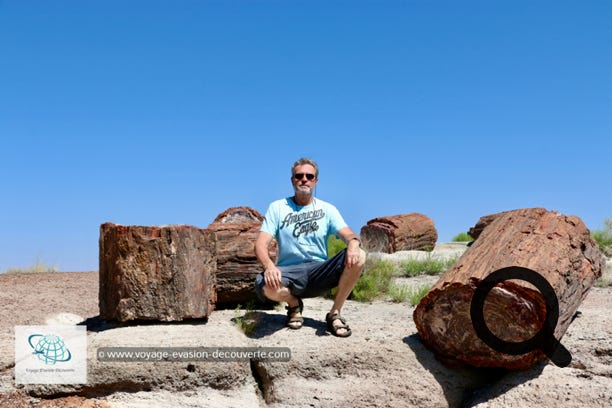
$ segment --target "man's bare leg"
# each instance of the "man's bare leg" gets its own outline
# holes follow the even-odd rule
[[[275,289],[268,287],[268,285],[263,285],[263,291],[264,295],[269,299],[276,302],[286,302],[288,305],[288,307],[295,307],[299,305],[299,302],[297,297],[291,294],[288,288],[281,286]],[[298,311],[288,316],[291,318],[297,318],[301,317],[301,313]]]
[[[346,267],[345,268],[340,278],[336,294],[334,298],[334,302],[330,311],[330,315],[336,314],[340,314],[342,308],[346,300],[355,286],[360,276],[364,266],[366,257],[365,255],[365,251],[361,250],[361,254],[359,260],[359,262],[350,268]],[[337,334],[341,336],[345,334],[347,330],[343,328],[337,330]],[[341,320],[335,319],[331,324],[335,326],[342,324]]]

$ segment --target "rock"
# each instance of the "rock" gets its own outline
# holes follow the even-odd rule
[[[559,307],[559,319],[554,331],[554,337],[560,340],[567,329],[578,307],[604,268],[604,258],[583,222],[578,218],[539,208],[530,208],[501,213],[483,230],[477,240],[454,265],[432,288],[415,309],[413,316],[421,339],[441,360],[451,364],[466,364],[481,367],[490,367],[520,370],[528,368],[543,358],[544,354],[537,349],[527,353],[515,355],[493,350],[476,335],[470,313],[470,305],[477,286],[490,274],[502,268],[516,266],[531,269],[546,279],[556,294]],[[530,339],[540,330],[547,318],[546,302],[540,292],[524,280],[505,280],[491,290],[484,305],[486,324],[490,331],[506,342],[518,343]]]
[[[55,325],[59,326],[64,325],[75,325],[83,321],[84,321],[83,317],[75,314],[63,312],[62,313],[58,313],[47,316],[45,320],[45,324],[53,326]]]
[[[255,276],[263,270],[255,255],[254,246],[264,217],[254,209],[247,207],[233,207],[219,214],[207,228],[216,234],[217,270],[216,274],[217,290],[217,307],[232,306],[238,304],[245,304],[258,301],[254,289]],[[276,246],[274,242],[270,249],[271,259],[276,260]]]
[[[375,252],[392,253],[404,250],[433,250],[438,236],[433,220],[422,214],[414,213],[391,216],[380,217],[368,221],[366,225],[361,228],[361,238],[363,245],[368,251]]]
[[[143,226],[125,226],[106,222],[100,226],[100,242],[99,300],[100,316],[105,319],[122,321],[139,320],[179,321],[190,318],[205,318],[214,310],[215,298],[215,272],[216,268],[215,245],[215,237],[212,232],[192,226],[182,225],[174,225],[157,227]]]

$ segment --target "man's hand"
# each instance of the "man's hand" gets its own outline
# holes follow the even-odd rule
[[[345,265],[350,268],[354,266],[359,262],[362,252],[360,246],[360,242],[357,240],[351,240],[348,245],[346,254]]]
[[[270,266],[264,270],[264,281],[266,285],[273,289],[276,289],[281,286],[281,277],[282,275],[280,270],[275,266]]]
[[[364,252],[361,248],[361,243],[358,235],[353,232],[348,226],[346,226],[338,231],[338,234],[341,238],[347,245],[346,255],[345,260],[345,266],[350,268],[356,265],[360,262],[360,258]]]

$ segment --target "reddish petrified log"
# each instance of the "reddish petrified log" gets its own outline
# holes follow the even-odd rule
[[[259,232],[263,218],[260,213],[250,207],[233,207],[218,215],[207,228],[216,234],[217,276],[217,307],[222,307],[248,303],[257,299],[254,289],[255,276],[263,270],[255,257],[254,244]],[[275,242],[270,249],[270,255],[272,259],[276,259],[276,247]]]
[[[362,227],[360,233],[363,246],[368,250],[374,252],[392,253],[403,250],[430,250],[434,248],[438,235],[433,220],[422,214],[414,213],[391,216],[380,217],[368,221],[366,225]]]
[[[139,320],[179,321],[189,318],[205,318],[214,310],[215,298],[215,277],[216,263],[214,234],[206,230],[186,225],[154,226],[124,226],[106,222],[100,226],[100,241],[99,300],[100,316],[105,319],[122,321]]]
[[[489,214],[481,217],[474,226],[469,229],[468,234],[474,241],[478,238],[483,230],[489,225],[498,217],[508,212],[506,211],[497,213]]]
[[[559,309],[558,323],[554,331],[555,338],[560,339],[567,329],[579,305],[605,266],[604,259],[596,243],[591,239],[589,231],[578,217],[565,215],[540,208],[532,208],[504,212],[495,217],[474,243],[455,264],[433,287],[417,306],[413,314],[419,335],[425,345],[433,351],[440,360],[449,364],[464,364],[483,367],[503,367],[509,369],[526,369],[545,356],[538,350],[519,355],[512,355],[495,351],[477,337],[470,315],[470,305],[476,286],[490,274],[504,267],[517,266],[531,269],[546,278],[554,290],[558,299]],[[546,318],[546,304],[539,291],[527,282],[520,280],[511,280],[499,284],[490,291],[484,304],[484,316],[487,327],[500,339],[509,342],[520,342],[532,338],[542,327]]]

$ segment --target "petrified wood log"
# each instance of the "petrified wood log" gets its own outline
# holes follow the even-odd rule
[[[555,339],[561,339],[577,309],[596,278],[600,276],[604,267],[604,259],[596,243],[591,239],[589,231],[578,217],[565,215],[540,208],[530,208],[501,213],[484,229],[474,243],[455,264],[432,288],[418,305],[413,314],[419,335],[425,345],[433,351],[440,360],[448,364],[466,364],[483,367],[503,367],[509,369],[526,369],[543,358],[544,354],[538,350],[518,355],[505,354],[494,350],[478,338],[472,324],[470,313],[470,305],[476,286],[490,274],[504,267],[517,266],[531,269],[546,278],[556,293],[559,305],[559,318],[554,333]],[[546,303],[538,290],[524,280],[507,280],[494,287],[489,293],[484,304],[484,318],[489,331],[505,342],[521,342],[532,338],[542,327],[546,318]]]
[[[392,253],[403,250],[430,250],[434,248],[438,235],[433,220],[422,214],[414,213],[391,216],[380,217],[368,221],[366,225],[362,227],[360,233],[363,246],[368,250],[375,252]]]
[[[206,230],[186,225],[154,226],[125,226],[106,222],[100,226],[99,314],[104,319],[121,321],[140,320],[178,321],[190,318],[201,318],[209,316],[214,309],[215,299],[215,275],[216,263],[214,234]]]
[[[254,283],[256,275],[260,273],[262,269],[255,256],[254,245],[264,217],[254,209],[247,207],[233,207],[218,215],[207,228],[216,234],[217,271],[216,275],[217,289],[217,307],[232,306],[238,304],[245,304],[251,301],[257,301],[257,297],[254,291]],[[272,259],[276,259],[276,245],[270,247],[270,255]]]
[[[498,217],[506,213],[507,211],[498,213],[485,215],[481,217],[474,226],[469,229],[468,234],[474,241],[478,238],[483,230],[489,225]]]

